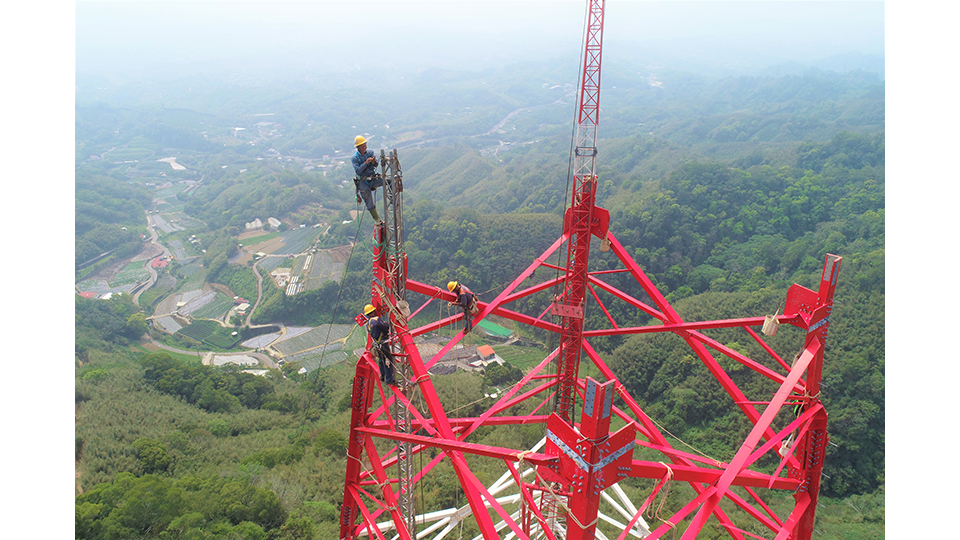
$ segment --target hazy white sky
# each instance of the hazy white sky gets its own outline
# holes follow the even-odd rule
[[[506,0],[284,1],[81,1],[76,2],[76,58],[78,71],[125,70],[132,72],[157,65],[186,67],[205,61],[240,61],[250,65],[318,65],[337,70],[372,57],[403,67],[438,65],[473,67],[513,60],[553,57],[580,50],[586,0]],[[605,58],[615,54],[618,47],[636,47],[637,43],[674,50],[734,55],[765,54],[772,59],[816,59],[837,52],[884,53],[884,3],[864,1],[683,1],[607,0],[604,21]]]

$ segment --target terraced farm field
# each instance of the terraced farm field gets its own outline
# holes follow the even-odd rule
[[[144,268],[144,261],[139,260],[131,262],[118,272],[109,283],[110,288],[123,287],[121,286],[130,285],[143,280],[149,279],[150,276],[149,271]]]
[[[319,230],[312,228],[306,228],[302,229],[296,229],[284,232],[280,235],[283,240],[284,244],[281,248],[274,252],[276,254],[297,254],[302,252],[308,248],[316,239],[319,234]]]
[[[224,349],[229,349],[235,346],[239,341],[239,337],[232,335],[232,329],[221,327],[218,323],[208,320],[198,320],[185,327],[181,328],[177,333],[215,348]]]
[[[307,351],[316,350],[329,343],[333,343],[347,337],[354,325],[349,325],[338,324],[334,325],[322,325],[302,334],[295,336],[273,344],[272,347],[286,357]]]
[[[311,265],[306,274],[307,290],[317,289],[327,281],[339,281],[342,276],[344,269],[344,263],[337,261],[329,251],[320,251],[315,254]]]
[[[233,306],[233,299],[229,297],[221,292],[217,291],[214,297],[209,302],[193,311],[191,315],[195,318],[214,319],[221,319]]]
[[[340,343],[334,343],[324,348],[303,353],[285,358],[286,362],[296,362],[308,372],[310,372],[320,367],[326,367],[343,361],[349,358],[352,354],[350,351],[343,349]]]

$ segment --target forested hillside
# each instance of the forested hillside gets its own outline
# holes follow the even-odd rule
[[[354,135],[365,132],[378,148],[398,148],[405,180],[404,226],[410,278],[442,287],[449,279],[466,283],[488,301],[560,236],[568,198],[571,117],[574,103],[569,68],[532,62],[478,72],[430,69],[402,78],[388,73],[380,86],[366,86],[346,75],[278,80],[251,77],[168,82],[148,93],[131,87],[78,94],[76,127],[76,265],[115,249],[114,257],[131,257],[144,246],[145,213],[162,192],[182,216],[180,237],[197,235],[201,247],[187,247],[208,280],[249,298],[258,289],[249,263],[233,263],[246,222],[275,216],[288,227],[326,223],[317,246],[353,245],[343,278],[291,297],[268,281],[251,323],[314,327],[333,322],[348,324],[370,297],[371,220],[355,200],[348,159]],[[884,537],[885,195],[884,82],[871,73],[818,71],[780,76],[709,77],[619,62],[605,72],[599,148],[599,204],[610,210],[612,232],[686,320],[757,316],[777,311],[791,283],[814,287],[827,252],[844,257],[825,362],[823,396],[831,434],[817,528],[824,539]],[[189,538],[326,539],[337,535],[349,416],[352,361],[300,373],[295,362],[258,377],[230,366],[201,366],[198,355],[159,349],[141,337],[149,330],[145,313],[124,294],[108,300],[76,299],[76,538]],[[750,427],[676,335],[601,338],[591,341],[637,400],[674,438],[718,459],[726,459]],[[520,372],[516,367],[483,375],[460,372],[433,378],[439,394],[471,416],[473,403]],[[420,498],[425,507],[463,504],[454,470],[444,463]],[[468,442],[531,445],[543,436],[543,425],[477,431]],[[622,325],[649,323],[641,312],[610,305],[611,315]],[[518,309],[538,315],[549,302],[549,291],[521,301]],[[170,286],[149,300],[155,303],[190,278],[174,260]],[[593,270],[614,269],[613,257],[592,249]],[[731,377],[761,394],[764,387],[730,365]],[[552,348],[557,338],[526,329],[523,336]],[[625,490],[641,499],[649,494],[649,484],[624,482]],[[588,305],[586,326],[606,318]],[[719,527],[705,530],[701,538],[725,538]],[[627,279],[609,274],[609,284],[629,288]],[[156,161],[173,155],[184,170]],[[784,329],[774,347],[797,337]],[[749,353],[757,346],[746,338],[736,344]],[[162,185],[189,179],[187,188]]]

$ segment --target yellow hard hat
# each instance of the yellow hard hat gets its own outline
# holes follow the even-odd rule
[[[369,316],[374,313],[376,309],[373,305],[369,304],[367,304],[363,309],[363,311],[364,315]]]
[[[447,283],[447,288],[449,292],[453,292],[456,287],[458,286],[458,282],[456,281],[451,281]]]
[[[355,137],[355,147],[359,147],[361,145],[366,143],[367,142],[365,138],[361,135],[359,135]]]

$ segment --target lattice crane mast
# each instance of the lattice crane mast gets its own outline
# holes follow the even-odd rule
[[[574,386],[578,376],[585,301],[587,288],[587,276],[591,241],[594,234],[605,234],[605,225],[609,221],[607,211],[595,206],[597,182],[596,167],[597,150],[596,146],[599,117],[600,82],[604,0],[590,0],[582,64],[581,82],[578,101],[577,126],[574,154],[573,190],[570,205],[565,214],[564,225],[568,240],[565,288],[561,296],[555,300],[551,312],[562,317],[562,327],[558,368],[559,381],[555,409],[558,415],[569,423],[573,423]],[[595,224],[595,216],[601,222]]]

